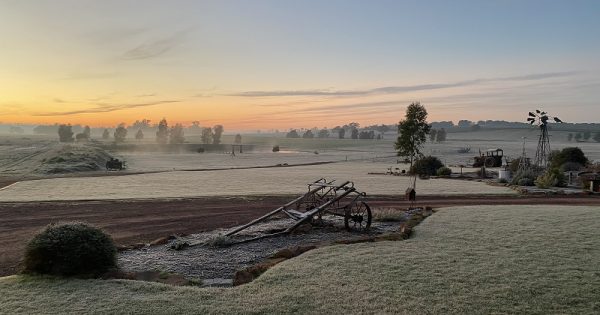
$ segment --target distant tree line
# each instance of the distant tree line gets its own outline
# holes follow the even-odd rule
[[[346,139],[348,134],[350,139],[382,139],[385,133],[393,129],[391,126],[385,125],[374,125],[361,128],[359,123],[355,122],[350,123],[342,126],[337,126],[330,129],[326,127],[320,129],[316,127],[309,129],[290,129],[286,134],[286,138],[303,138],[307,139],[318,138],[328,138],[333,137],[341,139]]]

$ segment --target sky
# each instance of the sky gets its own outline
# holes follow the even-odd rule
[[[242,130],[329,127],[355,122],[365,125],[399,122],[410,102],[419,101],[428,109],[430,121],[469,119],[524,121],[528,110],[540,108],[568,122],[600,122],[600,1],[526,1],[522,0],[472,1],[308,1],[271,0],[237,1],[173,1],[0,0],[0,122],[36,124],[59,123],[86,124],[99,127],[148,119],[157,122],[164,117],[171,123],[189,124],[196,120],[205,126],[223,124],[228,129]]]

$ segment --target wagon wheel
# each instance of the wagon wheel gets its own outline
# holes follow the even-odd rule
[[[485,166],[488,167],[494,167],[495,165],[495,160],[492,158],[490,157],[485,160]]]
[[[345,226],[348,231],[354,231],[365,232],[369,230],[371,224],[372,216],[371,210],[367,203],[363,201],[353,203],[345,212],[344,219]]]

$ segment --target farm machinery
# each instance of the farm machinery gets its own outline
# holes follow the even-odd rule
[[[483,167],[481,166],[490,167],[498,167],[502,166],[503,154],[503,149],[490,149],[486,151],[484,155],[481,151],[479,156],[474,157],[473,167]]]
[[[296,222],[284,230],[272,233],[265,234],[249,239],[242,241],[246,242],[263,238],[276,236],[290,233],[300,226],[306,223],[315,223],[321,220],[323,215],[328,214],[343,217],[345,227],[348,231],[365,232],[369,230],[371,224],[372,216],[371,209],[365,200],[366,194],[357,190],[354,186],[354,182],[347,181],[338,185],[334,184],[335,180],[331,181],[322,178],[312,183],[308,184],[308,190],[305,194],[262,216],[225,234],[227,236],[231,236],[239,232],[268,219],[278,214],[285,214]]]
[[[106,168],[108,171],[115,170],[122,170],[127,167],[126,166],[125,161],[120,161],[122,160],[116,159],[111,157],[106,163]]]

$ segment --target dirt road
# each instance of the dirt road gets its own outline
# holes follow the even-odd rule
[[[149,242],[155,239],[172,234],[187,234],[235,226],[248,221],[277,207],[293,198],[288,196],[255,196],[246,198],[240,197],[212,197],[188,199],[88,201],[84,202],[42,202],[0,203],[0,276],[12,274],[18,271],[20,258],[26,243],[36,232],[51,222],[68,221],[85,221],[100,227],[110,233],[118,244],[132,244],[140,242]],[[524,204],[598,205],[600,210],[600,196],[474,196],[427,196],[420,199],[418,204],[436,207],[465,205]],[[407,203],[399,198],[387,196],[369,196],[371,207],[406,207]]]

